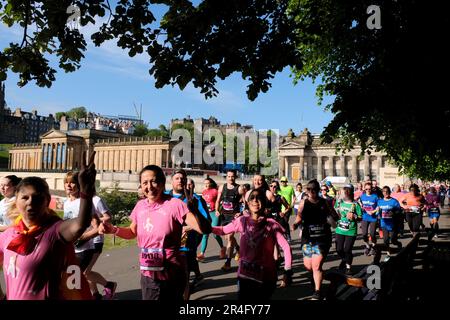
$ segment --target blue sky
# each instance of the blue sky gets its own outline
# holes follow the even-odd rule
[[[6,81],[6,99],[11,110],[20,107],[27,112],[37,108],[38,113],[45,115],[59,111],[65,111],[77,106],[84,106],[90,111],[108,115],[136,115],[133,104],[143,107],[143,120],[152,128],[163,124],[167,125],[172,118],[182,118],[188,115],[192,118],[215,116],[222,123],[237,122],[254,125],[256,129],[279,129],[283,135],[291,127],[297,134],[306,127],[313,133],[320,133],[333,117],[331,113],[318,106],[315,91],[316,85],[309,79],[294,86],[288,68],[276,75],[272,82],[272,88],[266,93],[261,93],[255,101],[249,101],[245,93],[248,81],[243,80],[239,74],[234,74],[227,80],[218,82],[219,95],[215,98],[206,100],[193,86],[187,86],[184,91],[169,86],[159,90],[154,87],[154,80],[148,73],[149,66],[148,57],[142,55],[130,58],[127,53],[110,42],[98,48],[87,38],[88,48],[80,69],[72,73],[65,73],[57,68],[57,63],[52,59],[53,65],[58,71],[56,79],[51,88],[39,88],[32,82],[21,88],[17,86],[17,75],[10,72]],[[20,42],[22,36],[20,28],[8,28],[0,23],[0,45],[2,49],[11,41]],[[81,29],[85,35],[92,33],[93,27],[85,27]],[[331,98],[325,98],[324,105],[331,101]]]

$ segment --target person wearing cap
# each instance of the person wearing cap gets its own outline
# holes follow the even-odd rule
[[[353,254],[352,252],[354,244],[356,240],[357,232],[357,221],[361,219],[362,215],[362,210],[360,204],[354,200],[354,190],[352,185],[345,185],[343,189],[343,199],[336,200],[335,209],[339,216],[337,224],[335,240],[336,242],[336,251],[341,259],[339,267],[340,270],[345,270],[346,275],[351,273],[351,267],[353,259]]]
[[[333,198],[337,197],[336,196],[336,189],[331,182],[332,181],[327,180],[325,183],[326,187],[327,185],[328,190],[327,195]]]
[[[293,204],[295,200],[295,192],[293,187],[289,185],[288,184],[288,180],[286,176],[282,176],[280,180],[281,186],[280,185],[280,190],[279,192],[281,196],[285,198],[288,204],[291,208],[293,208]],[[288,226],[287,230],[286,228],[286,233],[288,242],[292,241],[291,240],[289,224],[289,219],[294,209],[290,209],[287,213],[282,219],[286,220],[285,221],[284,226]],[[286,209],[284,205],[283,204],[282,209],[282,211]]]

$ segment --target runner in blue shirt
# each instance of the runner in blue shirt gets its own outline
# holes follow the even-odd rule
[[[372,182],[365,182],[364,189],[365,193],[362,194],[359,199],[360,204],[363,209],[363,217],[361,223],[361,227],[362,231],[363,241],[366,247],[364,252],[366,256],[375,255],[376,251],[375,249],[376,239],[376,232],[378,212],[378,202],[379,198],[376,194],[372,193]],[[370,243],[368,234],[370,230]]]
[[[378,203],[381,226],[383,233],[384,247],[387,253],[386,254],[385,262],[390,259],[391,250],[390,245],[390,241],[400,249],[402,246],[401,242],[398,241],[398,225],[396,217],[397,215],[401,214],[401,208],[400,204],[396,199],[391,197],[391,192],[389,186],[384,186],[382,191],[384,198],[378,200]]]
[[[188,300],[192,289],[199,284],[204,280],[204,276],[201,274],[196,256],[197,248],[202,239],[202,235],[184,225],[182,235],[180,252],[184,254],[186,258],[187,268],[186,272],[187,274],[187,285],[185,289],[184,298]],[[176,169],[172,175],[172,187],[174,188],[166,193],[187,203],[190,210],[198,210],[199,213],[209,221],[211,221],[211,218],[207,209],[207,206],[203,199],[198,195],[194,193],[193,186],[194,188],[193,181],[191,181],[191,189],[187,190],[187,174],[185,170],[181,169]],[[189,276],[191,272],[195,272],[195,278],[192,284],[192,288],[189,285]]]

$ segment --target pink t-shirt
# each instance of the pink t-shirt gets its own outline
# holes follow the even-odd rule
[[[137,203],[130,216],[131,220],[137,225],[137,240],[138,246],[142,249],[163,249],[165,254],[164,263],[164,270],[158,271],[140,270],[143,275],[159,280],[164,280],[173,279],[180,275],[184,276],[184,260],[180,257],[179,250],[182,232],[182,225],[189,210],[184,202],[175,198],[170,198],[161,203],[154,203],[150,204],[146,199],[141,200]]]
[[[58,221],[36,237],[38,243],[32,253],[26,256],[20,255],[13,251],[8,250],[7,247],[11,241],[17,236],[15,229],[11,228],[0,234],[0,256],[3,256],[3,270],[6,286],[6,295],[8,300],[36,300],[53,299],[57,298],[57,291],[61,274],[64,267],[64,256],[67,248],[67,244],[61,237],[59,233],[59,226],[62,221]]]
[[[279,223],[272,219],[261,218],[260,220],[256,221],[249,216],[242,216],[235,219],[227,225],[223,227],[212,227],[213,234],[222,235],[237,232],[241,233],[240,244],[240,262],[238,272],[238,278],[246,274],[243,272],[244,264],[248,263],[252,264],[251,271],[255,272],[258,267],[262,267],[262,281],[277,282],[277,271],[276,262],[274,258],[274,248],[276,244],[280,245],[284,253],[285,261],[285,269],[291,269],[292,261],[292,255],[290,246],[284,236],[284,230]]]
[[[207,204],[210,212],[215,210],[215,203],[217,199],[218,195],[218,190],[214,188],[210,189],[207,189],[202,192],[202,196]]]

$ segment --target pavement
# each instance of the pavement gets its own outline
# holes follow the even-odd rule
[[[141,300],[140,279],[138,261],[138,248],[135,246],[104,251],[95,265],[94,270],[100,273],[107,279],[118,283],[116,294],[116,300]],[[219,247],[216,241],[210,236],[205,261],[199,265],[205,280],[197,286],[191,296],[191,300],[237,300],[237,286],[236,273],[238,264],[233,258],[232,263],[232,268],[230,272],[224,272],[220,269],[225,260],[219,260]],[[293,284],[285,288],[278,288],[271,299],[278,300],[302,300],[309,299],[312,293],[312,288],[310,277],[303,266],[297,230],[291,234],[293,239],[291,245],[293,252]],[[372,263],[373,257],[364,256],[364,245],[359,233],[354,248],[354,261],[352,267],[352,273],[356,273],[366,266]],[[325,271],[338,267],[340,260],[335,251],[334,243],[324,265]],[[439,223],[441,228],[450,228],[450,211],[446,208],[441,216]],[[405,223],[405,232],[403,237],[399,239],[404,247],[412,238]],[[428,228],[428,219],[424,217],[424,223]],[[323,288],[325,291],[328,284],[325,280]],[[282,272],[279,272],[279,286],[282,276]],[[2,275],[0,281],[4,289],[4,282]]]

